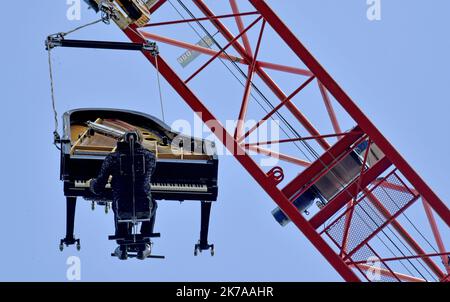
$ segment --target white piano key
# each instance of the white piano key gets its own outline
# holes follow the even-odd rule
[[[154,191],[163,191],[184,192],[207,192],[207,186],[202,184],[184,184],[164,183],[152,183],[151,186],[151,190]],[[88,182],[86,181],[75,181],[75,188],[88,188]],[[108,183],[105,187],[108,189],[112,188],[111,187],[110,183]]]

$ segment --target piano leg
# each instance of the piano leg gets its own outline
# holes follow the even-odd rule
[[[79,239],[75,239],[74,234],[75,211],[76,209],[76,197],[66,197],[66,234],[65,238],[60,240],[60,245],[59,247],[62,252],[63,249],[65,244],[67,247],[76,243],[77,244],[77,248],[79,251],[81,247]]]
[[[212,202],[208,202],[202,201],[201,204],[201,221],[200,238],[199,242],[195,246],[194,255],[196,256],[198,255],[198,251],[208,250],[212,251],[211,252],[212,257],[214,254],[214,245],[208,243],[208,237],[209,227],[210,217]]]

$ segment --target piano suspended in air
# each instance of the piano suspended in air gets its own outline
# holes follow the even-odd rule
[[[201,229],[199,242],[196,246],[195,253],[199,250],[211,249],[212,245],[207,244],[207,239],[211,202],[217,200],[218,190],[217,180],[218,172],[218,159],[214,142],[206,140],[195,138],[171,131],[169,127],[158,119],[149,115],[133,111],[112,109],[75,109],[63,114],[63,136],[61,140],[61,169],[60,178],[63,182],[67,205],[67,222],[66,237],[60,241],[60,250],[65,245],[77,244],[79,249],[79,239],[74,238],[74,225],[75,211],[77,196],[91,201],[94,209],[95,203],[105,206],[105,211],[109,208],[112,196],[112,191],[108,182],[105,194],[99,196],[92,193],[87,184],[88,179],[97,177],[105,157],[115,150],[118,139],[127,131],[138,129],[143,133],[143,146],[154,153],[156,157],[156,166],[151,183],[152,196],[156,201],[173,200],[177,201],[194,200],[201,201]]]

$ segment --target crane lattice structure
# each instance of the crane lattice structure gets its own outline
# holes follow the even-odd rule
[[[183,1],[158,0],[150,8],[151,16],[163,20],[138,26],[134,24],[121,29],[133,43],[147,45],[149,40],[209,56],[207,61],[188,77],[181,75],[162,51],[158,56],[142,49],[143,54],[187,104],[194,111],[285,214],[346,281],[449,281],[449,254],[441,234],[442,228],[448,234],[450,219],[450,210],[383,135],[264,0],[229,1],[229,13],[216,15],[211,7],[215,3],[201,0]],[[243,78],[243,95],[234,133],[227,130],[210,109],[207,101],[199,97],[205,85],[193,85],[200,74],[207,74],[209,79],[222,80],[224,74],[208,75],[208,66],[219,59],[229,68],[236,68]],[[293,202],[328,174],[333,172],[361,145],[368,146],[363,153],[363,163],[360,169],[331,199],[320,205],[320,209],[308,218]],[[302,92],[312,87],[317,90],[323,104],[324,115],[329,118],[332,131],[322,134],[294,101]],[[181,24],[194,27],[212,42],[212,48],[156,34],[157,29]],[[287,138],[274,141],[248,141],[252,133],[273,117],[278,117],[291,135]],[[264,38],[269,31],[280,39],[279,47],[285,47],[298,60],[286,65],[260,60],[258,54],[275,42]],[[246,132],[244,127],[252,97],[256,91],[269,108],[264,117]],[[177,20],[166,20],[164,15],[157,13],[165,6],[176,6],[190,17]],[[283,73],[283,81],[298,83],[297,88],[287,94],[269,73]],[[298,154],[294,155],[269,150],[264,147],[275,144],[295,146]],[[280,160],[275,167],[261,166],[255,157],[263,155],[275,157]],[[430,225],[419,224],[408,215],[410,210],[425,216]],[[374,147],[382,157],[372,165],[367,165]],[[270,91],[277,100],[276,106],[260,91]],[[286,172],[295,166],[295,175],[289,180]],[[250,30],[256,30],[256,43],[251,43]],[[234,21],[235,33],[224,24]],[[240,12],[243,3],[252,9]],[[207,27],[213,26],[218,33],[212,34]],[[203,16],[197,16],[192,12],[194,7]],[[299,152],[310,154],[307,160]],[[343,132],[343,125],[351,130]]]

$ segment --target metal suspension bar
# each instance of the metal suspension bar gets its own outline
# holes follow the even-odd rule
[[[219,53],[219,57],[223,59],[230,60],[239,63],[249,65],[242,58],[231,55],[227,55],[205,47],[180,41],[166,37],[161,36],[156,34],[143,31],[139,32],[147,39],[149,39],[163,43],[198,52],[208,55],[215,56]]]
[[[141,27],[139,28],[154,27],[158,26],[171,25],[178,24],[195,22],[200,21],[207,21],[213,19],[221,19],[235,17],[235,18],[245,16],[255,15],[260,14],[256,11],[252,11],[254,12],[247,12],[235,14],[229,14],[219,15],[212,18],[207,17],[178,20],[162,22],[148,24]]]
[[[423,254],[407,256],[397,257],[383,258],[379,260],[383,260],[384,262],[395,261],[411,259],[417,259],[427,257],[434,257],[450,255],[450,252],[446,252],[442,253],[437,253]],[[367,263],[367,260],[364,260],[360,261],[352,261],[353,264],[363,264]]]
[[[309,77],[314,75],[308,70],[300,68],[289,66],[281,65],[263,61],[257,61],[257,65],[258,69],[261,68],[265,68],[294,74],[299,75],[307,76]]]
[[[312,124],[308,119],[293,103],[289,101],[286,106],[289,110],[295,117],[312,136],[320,136],[319,132]],[[261,67],[257,66],[256,70],[258,75],[282,102],[287,97],[284,93],[279,87]],[[234,37],[230,31],[218,20],[210,20],[213,24],[222,34],[228,41],[232,41]],[[192,0],[202,12],[207,16],[213,17],[215,15],[206,5],[202,0]],[[249,62],[251,61],[242,45],[237,41],[232,45],[244,59]],[[318,142],[321,147],[326,150],[331,146],[325,139],[318,139]]]
[[[311,242],[317,249],[346,281],[356,282],[361,281],[356,275],[333,250],[321,236],[311,226],[298,210],[274,184],[272,179],[267,176],[260,168],[225,129],[220,123],[198,98],[161,57],[157,57],[160,72],[175,90],[202,120],[217,136],[234,155],[239,162],[252,176],[258,183],[299,229]],[[134,25],[123,31],[132,42],[142,42],[144,38],[136,32],[136,28]],[[156,58],[152,56],[147,52],[143,52],[144,56],[156,67]]]
[[[257,43],[255,55],[253,61],[248,70],[248,74],[246,84],[244,89],[244,93],[242,102],[236,127],[235,135],[235,139],[241,137],[245,119],[248,107],[249,100],[251,93],[251,89],[256,65],[256,61],[258,56],[263,35],[265,26],[265,21],[263,21],[262,24]]]
[[[300,229],[305,232],[305,234],[321,252],[327,259],[338,271],[344,278],[346,280],[353,279],[358,280],[357,276],[350,270],[349,272],[348,268],[342,266],[340,261],[336,260],[332,251],[331,250],[331,254],[329,254],[330,250],[326,248],[328,247],[328,244],[323,251],[321,248],[321,244],[324,243],[319,240],[314,240],[310,238],[314,238],[316,239],[318,238],[314,236],[314,232],[313,231],[312,233],[310,228],[309,230],[306,223],[305,230],[303,230],[300,226],[298,226],[305,222],[300,219],[298,221],[295,219],[296,213],[296,209],[288,204],[286,204],[286,209],[285,209],[280,205],[280,206],[283,210]],[[273,198],[277,204],[281,204],[285,203],[284,202],[281,197],[281,201],[275,197],[277,197],[281,196],[275,191],[274,193],[270,188],[265,188],[260,182],[261,186],[263,186],[266,191],[270,191],[269,195]],[[170,83],[181,96],[180,90],[182,91],[184,90],[179,87],[182,87],[181,83],[178,87],[175,83]],[[132,39],[133,32],[126,32],[128,36]],[[146,56],[154,65],[154,62],[150,56],[146,55]],[[330,91],[335,98],[336,98],[335,92],[331,91]],[[325,88],[329,89],[328,85],[330,84],[326,83]],[[434,202],[436,204],[433,206],[439,207],[438,203]],[[447,220],[443,218],[444,220],[447,224],[448,226],[448,218]],[[255,1],[249,0],[253,3],[259,2],[260,1]],[[258,175],[253,175],[253,172],[252,174],[255,179],[256,179]],[[375,141],[379,146],[378,140],[380,139],[376,139]],[[157,3],[161,3],[166,2],[161,0]],[[247,167],[243,164],[244,167],[251,173]],[[188,104],[191,105],[188,100],[185,99]],[[343,105],[344,109],[349,110],[344,106]],[[155,6],[152,7],[152,12],[154,11],[153,9]],[[259,64],[258,62],[258,67],[262,67]],[[293,215],[294,219],[292,219],[291,215]],[[172,74],[176,76],[175,72]],[[314,74],[316,74],[315,70],[314,72],[313,70]],[[428,194],[434,194],[432,192]],[[133,29],[136,30],[135,26]],[[337,102],[341,103],[339,100]],[[351,116],[354,118],[352,114]],[[366,128],[368,127],[364,127],[364,129]],[[358,119],[357,122],[359,122]],[[166,75],[165,76],[167,79]],[[304,217],[299,217],[302,218]]]
[[[234,14],[235,14],[235,19],[239,32],[243,32],[244,28],[243,20],[242,19],[240,15],[240,13],[236,0],[230,0],[230,5]],[[249,57],[253,57],[252,49],[247,34],[242,35],[242,40],[246,51]]]
[[[256,8],[270,25],[301,60],[316,76],[319,80],[348,113],[371,138],[374,142],[429,203],[430,205],[449,227],[450,225],[450,211],[442,201],[407,162],[393,146],[381,133],[375,126],[329,74],[312,55],[268,5],[265,1],[259,0],[249,0],[252,5]]]
[[[168,1],[166,0],[159,0],[159,1],[154,4],[154,5],[150,7],[149,11],[151,12],[149,13],[153,13],[157,10],[164,4]]]
[[[215,55],[211,58],[189,77],[185,82],[186,83],[187,83],[203,70],[205,68],[220,55],[222,54],[226,56],[225,51],[228,48],[244,34],[249,30],[261,20],[261,16],[254,21],[242,32],[231,41]],[[250,67],[255,64],[249,64]]]
[[[311,76],[310,78],[292,93],[284,100],[279,104],[275,107],[253,127],[249,130],[242,136],[238,138],[238,141],[242,141],[263,124],[274,114],[290,101],[301,91],[307,86],[309,85],[314,78],[314,76]],[[316,135],[315,138],[319,138]]]
[[[54,40],[50,41],[50,48],[57,47],[77,48],[98,49],[121,50],[139,51],[146,50],[146,48],[150,46],[148,42],[146,41],[143,43],[116,42],[104,41],[77,40],[67,39],[61,38],[63,39]]]

